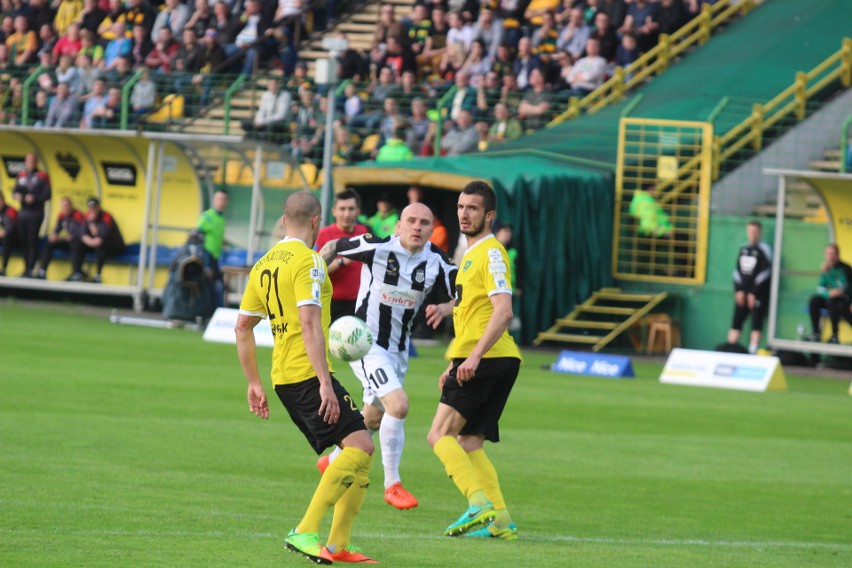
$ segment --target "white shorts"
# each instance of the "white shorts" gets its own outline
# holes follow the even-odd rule
[[[361,381],[363,388],[363,403],[373,405],[384,410],[380,398],[395,390],[402,388],[408,364],[408,352],[390,352],[374,344],[367,355],[362,360],[350,362],[351,367],[357,378]]]

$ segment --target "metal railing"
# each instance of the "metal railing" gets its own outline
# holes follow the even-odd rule
[[[565,121],[578,117],[584,112],[593,113],[608,105],[621,100],[628,91],[641,84],[650,77],[662,73],[668,66],[671,61],[693,46],[706,43],[716,29],[736,16],[745,14],[755,6],[755,0],[721,0],[713,4],[703,4],[701,13],[671,35],[661,34],[657,45],[626,67],[616,67],[611,78],[583,98],[573,97],[569,100],[567,110],[550,122],[547,127],[555,126]]]

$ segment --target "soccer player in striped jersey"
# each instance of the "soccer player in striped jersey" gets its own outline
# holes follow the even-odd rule
[[[456,267],[449,262],[441,250],[429,242],[433,225],[432,212],[425,204],[413,203],[404,209],[397,224],[396,235],[384,238],[367,235],[330,241],[319,253],[328,261],[338,256],[361,261],[363,265],[355,315],[366,321],[374,337],[374,345],[362,360],[350,363],[364,390],[363,415],[368,428],[379,433],[385,479],[385,501],[398,509],[409,509],[417,505],[417,499],[402,486],[399,467],[405,440],[404,425],[410,403],[402,386],[408,366],[409,341],[413,319],[428,295],[434,290],[449,302],[428,306],[427,323],[435,328],[451,311]],[[316,466],[323,472],[341,451],[337,448],[331,455],[320,457]]]
[[[492,188],[484,181],[474,181],[466,185],[458,200],[457,213],[461,232],[466,237],[468,248],[461,260],[457,277],[453,320],[456,336],[448,351],[452,362],[439,379],[442,395],[427,439],[449,476],[468,501],[468,509],[444,531],[447,536],[463,535],[511,540],[517,538],[517,528],[510,517],[499,483],[497,473],[482,447],[485,439],[495,443],[499,441],[499,420],[518,374],[521,361],[520,352],[507,330],[513,316],[511,277],[508,256],[503,246],[494,236],[491,229],[496,213],[496,199]]]

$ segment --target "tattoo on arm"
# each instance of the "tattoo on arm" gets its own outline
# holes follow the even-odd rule
[[[320,256],[322,256],[326,263],[326,264],[330,264],[337,255],[337,240],[333,240],[326,243],[319,252]]]

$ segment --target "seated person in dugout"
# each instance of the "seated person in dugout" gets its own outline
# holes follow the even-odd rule
[[[96,274],[91,280],[95,283],[100,283],[102,268],[107,258],[120,254],[125,250],[125,244],[119,228],[114,218],[107,212],[102,209],[99,200],[94,197],[90,197],[87,202],[88,210],[86,214],[85,230],[81,238],[83,246],[80,255],[90,252],[96,254]],[[75,272],[72,276],[72,281],[81,281],[86,277],[82,272]],[[71,262],[75,262],[74,257]]]
[[[852,267],[840,260],[838,245],[831,243],[825,247],[825,261],[821,266],[821,272],[816,294],[810,298],[809,311],[813,333],[806,338],[810,340],[817,341],[820,337],[820,317],[822,309],[827,309],[831,325],[831,336],[828,343],[838,343],[839,324],[841,316],[852,325],[852,314],[850,314],[850,304],[852,296]]]
[[[40,260],[40,267],[36,274],[36,278],[46,279],[48,266],[53,256],[54,251],[58,249],[70,253],[72,260],[72,275],[78,273],[82,274],[82,265],[83,259],[81,238],[85,229],[85,215],[75,208],[70,198],[66,196],[60,200],[60,210],[52,231],[49,235]]]
[[[17,244],[16,241],[17,210],[7,204],[1,190],[0,193],[0,247],[2,247],[2,264],[0,264],[0,276],[5,276],[8,263],[11,253],[12,247]]]

